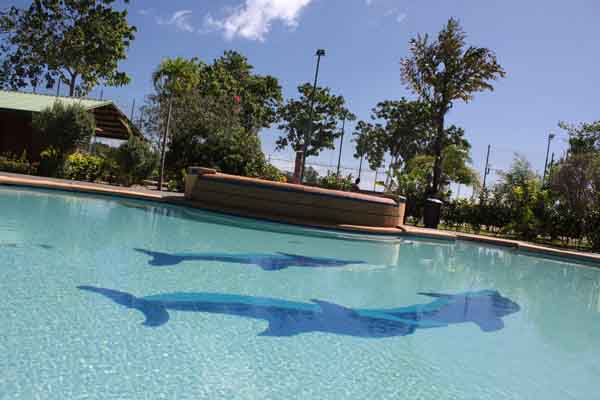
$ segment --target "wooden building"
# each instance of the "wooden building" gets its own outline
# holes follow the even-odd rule
[[[29,159],[33,161],[39,160],[39,155],[42,150],[42,145],[32,127],[32,115],[50,107],[58,100],[66,105],[79,104],[94,116],[96,124],[95,137],[122,140],[127,140],[130,135],[141,135],[134,125],[112,101],[106,101],[28,93],[8,91],[0,91],[0,154],[9,153],[20,155],[26,150]]]

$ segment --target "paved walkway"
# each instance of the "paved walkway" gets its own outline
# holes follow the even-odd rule
[[[428,229],[409,226],[400,226],[396,228],[383,228],[366,226],[338,225],[286,217],[264,213],[257,213],[223,207],[219,207],[186,200],[182,193],[164,192],[139,187],[131,188],[100,184],[16,174],[0,172],[0,185],[11,185],[80,192],[127,197],[185,206],[244,217],[318,228],[340,230],[359,233],[400,236],[408,235],[454,241],[459,240],[471,241],[493,245],[513,248],[526,252],[540,255],[562,257],[577,261],[584,261],[600,268],[600,254],[579,252],[548,247],[521,241],[504,239],[486,236]]]

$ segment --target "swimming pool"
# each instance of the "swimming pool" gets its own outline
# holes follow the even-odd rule
[[[133,200],[0,186],[0,399],[232,399],[598,399],[600,368],[600,270],[568,262],[530,256],[511,250],[468,243],[357,235],[306,229]]]

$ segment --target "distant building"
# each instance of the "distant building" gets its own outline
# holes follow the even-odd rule
[[[95,136],[99,138],[126,140],[132,135],[141,136],[140,132],[116,105],[111,101],[94,100],[27,93],[0,90],[0,154],[9,153],[20,155],[26,150],[29,159],[37,161],[43,145],[32,128],[32,117],[34,113],[38,113],[59,101],[66,105],[79,104],[89,111],[95,117],[96,127]]]

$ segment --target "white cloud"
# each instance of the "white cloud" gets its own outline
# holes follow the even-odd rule
[[[313,0],[246,0],[243,4],[226,12],[225,18],[219,19],[215,19],[210,15],[206,15],[204,23],[206,29],[213,30],[217,30],[222,31],[226,39],[230,40],[238,37],[250,40],[264,41],[267,34],[270,32],[273,22],[279,21],[289,28],[293,29],[298,26],[298,20],[302,10],[310,4]]]
[[[384,14],[385,17],[394,17],[395,21],[399,23],[401,23],[406,19],[407,15],[405,12],[401,12],[397,7],[395,7],[386,11]]]
[[[144,16],[150,15],[154,13],[154,9],[153,8],[149,8],[147,9],[142,9],[138,10],[138,14]]]
[[[192,14],[192,10],[180,10],[175,12],[174,12],[172,16],[168,19],[160,17],[156,17],[156,22],[160,25],[173,25],[179,30],[189,32],[194,32],[195,30],[193,26],[190,21]]]
[[[407,14],[405,13],[400,13],[396,16],[396,20],[398,23],[402,23],[405,19],[407,16]]]

